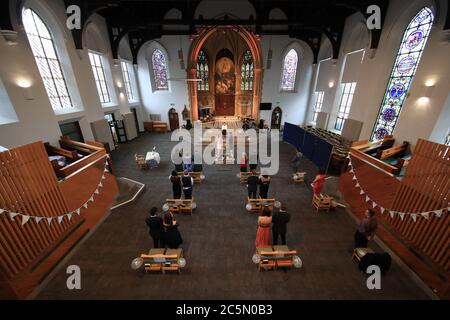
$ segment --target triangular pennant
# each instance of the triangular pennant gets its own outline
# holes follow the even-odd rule
[[[356,176],[354,175],[352,179],[353,180],[357,180]]]
[[[15,220],[13,219],[19,214],[14,212],[9,212],[9,213],[11,220]]]
[[[58,216],[57,218],[58,224],[61,224],[62,220],[63,220],[64,216]]]
[[[426,218],[424,219],[429,220],[429,212],[425,212],[421,214],[423,218]]]
[[[6,211],[4,209],[0,209],[0,215],[4,212]]]
[[[414,222],[416,222],[417,218],[417,214],[411,214],[411,217]]]
[[[67,216],[69,221],[70,221],[72,217],[72,213],[68,213]]]
[[[360,194],[363,195],[364,193],[364,192],[361,188]]]
[[[38,223],[44,218],[42,217],[34,217],[34,218],[36,222],[37,223]]]
[[[357,182],[355,186],[355,187],[359,188],[357,187],[360,187],[360,184]]]
[[[402,221],[403,221],[405,214],[406,213],[402,213],[400,212],[398,213]]]
[[[107,168],[105,166],[104,172],[109,172]]]
[[[366,202],[369,202],[370,200],[369,196],[366,195]]]
[[[349,171],[352,173],[354,173],[354,169],[353,168]]]
[[[80,215],[80,210],[82,209],[78,208],[76,211],[76,214],[79,215]]]
[[[373,209],[374,208],[378,205],[374,202],[372,204]]]
[[[22,226],[26,224],[29,220],[30,218],[30,216],[24,215],[22,215]]]
[[[89,202],[93,202],[94,201],[94,197],[92,195],[88,201]]]
[[[50,217],[46,218],[46,219],[49,225],[51,224],[52,219],[53,218]]]
[[[88,202],[87,202],[82,206],[87,209],[88,207]]]
[[[106,178],[104,174],[101,179],[101,180],[105,180]]]
[[[381,207],[380,208],[381,214],[384,214],[385,208]]]
[[[395,214],[395,211],[389,211],[390,217],[393,218],[394,218]]]
[[[99,190],[97,188],[94,192],[95,194],[99,194]]]
[[[99,184],[100,189],[102,186],[103,188],[103,183],[101,181]]]
[[[441,209],[442,210],[437,210],[433,211],[438,218],[440,218],[442,216],[443,210]]]

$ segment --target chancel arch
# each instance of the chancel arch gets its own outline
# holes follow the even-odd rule
[[[259,105],[261,97],[262,59],[261,49],[256,36],[243,28],[235,26],[221,26],[203,29],[200,33],[192,42],[189,54],[188,73],[188,78],[198,78],[198,72],[197,68],[199,55],[202,49],[208,53],[210,86],[209,90],[198,90],[198,85],[193,82],[188,82],[192,116],[193,120],[199,120],[199,114],[204,114],[204,110],[208,109],[210,113],[229,116],[249,116],[255,118],[259,118]],[[252,73],[247,80],[252,79],[252,90],[241,90],[241,69],[244,53],[248,52],[252,59],[253,65]]]

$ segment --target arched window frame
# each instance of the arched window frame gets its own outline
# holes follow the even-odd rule
[[[254,64],[253,57],[250,50],[246,50],[243,55],[243,57],[241,67],[241,91],[252,91],[253,89],[254,71]]]
[[[415,15],[409,23],[403,34],[402,40],[395,60],[380,109],[371,136],[371,141],[383,139],[387,135],[392,135],[407,97],[409,90],[411,86],[432,27],[434,18],[433,12],[428,7],[424,7]],[[419,38],[410,38],[415,34]],[[418,42],[414,44],[413,40]]]
[[[150,63],[152,74],[152,83],[154,86],[153,91],[169,91],[168,70],[168,59],[164,51],[159,48],[154,48],[156,49],[152,50],[149,63]],[[160,55],[161,59],[164,63],[160,71],[156,70],[156,54]]]
[[[58,51],[55,45],[55,41],[52,32],[46,23],[34,9],[29,7],[22,8],[22,20],[26,34],[42,80],[51,104],[52,108],[55,112],[68,111],[74,111],[75,107],[70,93],[67,84],[66,76],[62,67]]]
[[[208,91],[210,90],[209,83],[209,64],[208,57],[205,51],[202,49],[199,53],[197,58],[196,71],[196,75],[197,79],[201,79],[203,81],[198,81],[197,84],[197,91]]]
[[[296,90],[298,67],[299,69],[299,54],[297,50],[293,48],[288,48],[285,55],[283,56],[282,63],[282,68],[280,86],[280,92],[295,92]]]

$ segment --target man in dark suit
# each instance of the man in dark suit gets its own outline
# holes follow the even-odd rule
[[[250,176],[247,178],[247,182],[248,196],[250,199],[256,199],[257,193],[258,184],[259,178],[256,173],[255,171],[252,171]]]
[[[164,247],[163,242],[164,233],[165,231],[163,226],[163,222],[162,218],[156,215],[157,211],[157,207],[153,207],[150,211],[150,215],[144,220],[149,228],[149,232],[151,237],[152,237],[154,244],[154,248],[157,248]]]
[[[273,245],[277,245],[278,243],[278,237],[282,237],[281,238],[282,245],[286,245],[286,240],[287,224],[290,220],[290,215],[287,211],[286,206],[283,204],[278,212],[274,213],[272,219],[272,224],[273,222],[272,229],[273,241]]]

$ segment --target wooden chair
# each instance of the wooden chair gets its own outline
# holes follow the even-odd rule
[[[166,199],[166,203],[167,203],[169,207],[169,211],[173,214],[184,213],[192,215],[194,208],[193,209],[194,198],[190,199]]]
[[[318,195],[314,194],[312,204],[316,209],[317,212],[319,212],[319,210],[325,210],[330,211],[331,206],[333,199],[334,198],[327,195]]]
[[[147,170],[149,167],[144,155],[141,155],[135,154],[135,160],[138,167],[139,168],[143,170]]]
[[[366,254],[371,253],[375,253],[375,251],[373,249],[369,248],[356,248],[353,250],[352,259],[353,259],[359,262],[361,261],[361,260]]]
[[[304,183],[305,181],[306,172],[298,172],[293,175],[293,182],[296,183]],[[297,179],[295,178],[296,176],[297,178]]]

